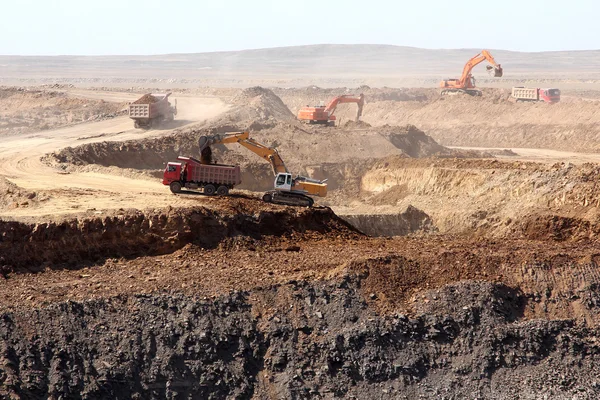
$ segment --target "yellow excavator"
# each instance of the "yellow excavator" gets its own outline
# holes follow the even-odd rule
[[[260,143],[249,137],[249,132],[231,132],[227,133],[200,137],[199,144],[202,162],[211,163],[211,153],[210,146],[218,144],[225,144],[238,143],[267,161],[271,164],[275,176],[274,189],[267,192],[262,197],[263,201],[272,203],[312,207],[314,200],[309,196],[314,196],[325,197],[327,193],[327,185],[326,180],[317,180],[301,176],[293,176],[287,169],[284,162],[276,149],[270,148]]]
[[[482,50],[481,53],[473,57],[465,64],[461,78],[457,79],[448,79],[440,82],[441,95],[461,93],[465,93],[475,96],[481,96],[481,91],[475,88],[475,80],[471,72],[475,66],[487,60],[490,65],[486,66],[486,68],[489,74],[495,77],[503,77],[503,70],[500,64],[498,64],[490,53],[486,50]]]

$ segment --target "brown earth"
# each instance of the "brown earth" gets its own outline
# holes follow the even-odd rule
[[[598,333],[590,328],[598,322],[598,244],[592,240],[569,241],[495,240],[440,236],[421,238],[371,239],[356,233],[326,209],[303,211],[294,216],[289,207],[266,206],[256,200],[221,201],[222,209],[171,210],[145,215],[130,211],[104,220],[83,218],[55,225],[19,226],[27,233],[6,237],[15,227],[3,225],[5,240],[23,239],[30,248],[44,250],[23,253],[23,265],[48,267],[44,272],[29,273],[22,267],[5,269],[0,290],[0,306],[3,310],[0,332],[11,340],[3,342],[2,357],[5,367],[1,376],[3,395],[40,397],[62,394],[123,397],[175,396],[184,392],[203,397],[235,395],[251,398],[295,398],[298,390],[320,397],[333,391],[341,395],[371,397],[383,390],[408,398],[432,392],[458,398],[466,389],[490,398],[512,397],[531,389],[532,384],[553,396],[596,395],[598,388],[587,384],[597,376]],[[159,256],[145,241],[144,220],[155,233],[165,254]],[[85,242],[76,241],[82,229],[87,232]],[[64,252],[71,243],[77,243],[76,252]],[[60,374],[52,367],[64,363]],[[219,370],[223,376],[217,381],[214,372]],[[511,383],[496,387],[499,380]],[[52,350],[58,342],[61,352]]]
[[[413,124],[445,146],[459,146],[503,148],[542,148],[586,152],[597,152],[600,139],[599,111],[596,102],[577,96],[565,96],[560,103],[551,105],[543,103],[517,103],[511,99],[509,89],[483,89],[483,97],[473,97],[466,95],[442,96],[434,89],[350,89],[346,88],[330,89],[307,88],[303,89],[275,89],[293,113],[306,103],[326,101],[339,94],[365,92],[366,103],[361,120],[373,126]],[[353,120],[356,111],[351,104],[338,107],[336,116],[343,121]]]
[[[91,121],[95,121],[115,117],[123,114],[124,103],[109,102],[102,100],[91,100],[68,97],[64,92],[44,89],[4,87],[0,87],[0,135],[17,134],[53,129],[62,126]]]
[[[599,272],[597,164],[523,162],[518,150],[493,150],[495,154],[445,148],[410,120],[393,126],[367,120],[334,127],[307,126],[295,121],[291,102],[310,94],[327,95],[327,89],[273,90],[253,88],[227,95],[228,111],[207,122],[197,115],[186,128],[153,132],[122,131],[127,121],[106,121],[50,132],[40,146],[36,135],[0,145],[0,202],[5,216],[0,223],[0,330],[1,396],[17,398],[249,398],[253,399],[356,398],[463,398],[466,392],[477,398],[597,398],[600,390],[598,366]],[[246,191],[224,198],[187,193],[174,197],[159,183],[163,163],[180,154],[198,156],[197,140],[202,135],[249,128],[254,139],[278,149],[290,170],[328,181],[330,193],[316,204],[332,206],[307,209],[265,204]],[[452,97],[439,101],[429,91],[362,88],[374,98],[366,107],[386,106],[391,119],[402,105],[415,108],[401,117],[417,117],[432,130],[451,131],[462,125],[481,130],[507,116],[496,112],[512,107],[502,91],[486,91],[480,99]],[[212,161],[242,164],[246,190],[258,191],[271,188],[271,167],[239,147],[214,146]],[[89,91],[78,96],[123,98],[134,93]],[[442,115],[448,107],[461,117],[451,123]],[[544,117],[554,117],[538,104],[529,106]],[[567,120],[570,101],[555,110]],[[339,109],[341,121],[354,109]],[[67,205],[80,213],[64,213]],[[36,156],[18,156],[24,150]]]
[[[46,159],[63,170],[76,171],[91,164],[107,167],[131,168],[148,172],[159,178],[165,160],[173,160],[180,154],[197,156],[198,137],[228,131],[238,131],[250,126],[252,136],[260,142],[278,149],[290,170],[320,179],[327,179],[330,192],[327,198],[319,199],[319,204],[331,206],[340,214],[364,221],[365,226],[377,226],[383,235],[393,232],[415,232],[414,226],[420,226],[418,222],[396,217],[409,207],[415,207],[433,221],[430,225],[441,232],[468,233],[476,232],[499,236],[522,230],[520,226],[532,216],[574,218],[583,221],[594,221],[598,205],[593,176],[597,171],[594,165],[573,166],[569,164],[543,165],[545,164],[470,159],[484,154],[446,149],[415,126],[394,127],[386,125],[375,127],[355,123],[335,128],[305,125],[289,119],[290,114],[274,92],[260,88],[252,88],[240,92],[231,102],[233,109],[215,121],[220,124],[225,120],[239,125],[224,125],[217,128],[180,130],[161,138],[129,141],[123,143],[105,142],[66,148]],[[214,146],[210,161],[241,165],[243,169],[243,189],[259,191],[270,189],[272,175],[269,164],[257,160],[254,154],[238,146]],[[499,98],[501,91],[487,91],[480,101]],[[495,153],[509,157],[513,155],[509,150]],[[269,116],[260,110],[272,110]],[[436,159],[414,160],[432,156]]]
[[[151,94],[145,94],[140,98],[133,102],[131,103],[134,104],[152,104],[157,102],[158,101],[156,97],[155,97]]]

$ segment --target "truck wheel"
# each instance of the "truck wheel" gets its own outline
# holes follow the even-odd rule
[[[267,193],[263,195],[262,200],[267,203],[271,203],[272,201],[272,195],[269,193]]]
[[[172,182],[171,181],[170,188],[171,192],[174,193],[180,193],[182,188],[182,186],[180,182],[176,181]]]
[[[204,190],[203,190],[205,194],[211,196],[215,194],[216,189],[214,185],[210,184],[204,186]]]
[[[229,188],[226,186],[222,186],[224,185],[217,187],[217,195],[221,196],[225,196],[228,195],[229,191]]]
[[[314,202],[315,201],[311,198],[308,199],[308,203],[307,207],[310,208],[313,206]]]

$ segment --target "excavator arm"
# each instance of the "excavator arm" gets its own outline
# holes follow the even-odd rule
[[[503,70],[500,64],[496,63],[495,59],[493,57],[487,50],[483,50],[481,53],[473,57],[465,64],[462,75],[459,82],[463,85],[467,83],[471,76],[471,73],[474,67],[483,62],[487,60],[491,64],[485,68],[495,77],[501,77],[503,74]]]
[[[357,114],[356,121],[358,121],[362,115],[363,108],[364,104],[364,95],[360,94],[357,98],[353,95],[345,95],[339,96],[331,100],[326,107],[325,111],[330,117],[330,119],[335,119],[331,117],[339,104],[348,103],[357,103],[358,109]]]
[[[238,143],[267,161],[271,164],[274,174],[283,173],[288,173],[288,171],[283,160],[277,151],[262,144],[249,137],[249,132],[233,132],[211,136],[202,136],[199,140],[199,147],[201,153],[212,145],[223,144]]]

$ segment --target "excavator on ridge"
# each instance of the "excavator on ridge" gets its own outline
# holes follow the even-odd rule
[[[442,95],[457,93],[464,93],[475,96],[481,96],[482,92],[475,87],[475,80],[471,72],[475,66],[487,60],[491,65],[485,66],[489,74],[494,77],[503,77],[503,70],[500,64],[498,64],[490,53],[486,50],[482,50],[481,53],[471,58],[464,66],[462,76],[458,79],[450,79],[440,82],[441,92]]]
[[[314,200],[309,196],[314,196],[325,197],[327,193],[327,184],[325,179],[323,181],[301,176],[293,176],[288,170],[283,160],[276,149],[270,148],[260,143],[249,137],[249,132],[228,132],[230,133],[219,134],[211,136],[202,136],[199,140],[199,146],[203,162],[208,162],[212,159],[210,145],[223,144],[238,143],[270,163],[272,167],[275,176],[274,189],[266,192],[262,197],[263,201],[289,205],[306,206],[310,207],[314,204]]]
[[[356,103],[358,107],[357,113],[355,121],[359,121],[362,114],[364,103],[364,95],[360,94],[358,97],[353,95],[343,95],[333,98],[326,106],[320,105],[312,107],[308,106],[301,108],[298,113],[298,119],[304,122],[314,124],[325,124],[329,126],[335,126],[336,117],[334,113],[339,104],[348,103]]]

